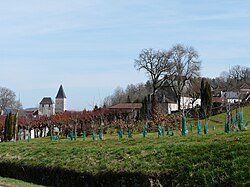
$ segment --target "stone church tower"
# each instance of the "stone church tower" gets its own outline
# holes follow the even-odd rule
[[[63,88],[61,84],[60,87],[58,91],[57,95],[55,99],[55,112],[56,114],[65,112],[66,110],[66,96]]]

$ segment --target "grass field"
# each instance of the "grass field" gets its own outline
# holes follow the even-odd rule
[[[4,178],[0,177],[0,186],[15,187],[42,187],[42,186],[30,183],[25,182],[18,180],[8,178]]]
[[[197,128],[193,128],[193,132],[189,131],[189,137],[184,137],[180,136],[180,132],[176,131],[174,136],[158,138],[157,133],[149,133],[147,138],[143,138],[141,134],[135,134],[133,139],[128,139],[118,140],[117,134],[105,136],[105,140],[92,141],[90,135],[86,141],[79,137],[76,142],[63,139],[57,142],[53,142],[48,138],[35,139],[28,143],[25,141],[2,143],[0,145],[0,162],[11,163],[18,165],[38,166],[51,168],[58,167],[63,169],[96,174],[105,172],[120,173],[124,172],[131,173],[141,173],[149,178],[154,177],[158,178],[158,182],[164,185],[190,185],[194,186],[205,185],[225,185],[229,186],[250,185],[250,130],[225,134],[224,131],[224,125],[225,113],[211,117],[209,124],[209,135],[197,135]],[[246,107],[244,110],[245,119],[250,119],[250,107]]]

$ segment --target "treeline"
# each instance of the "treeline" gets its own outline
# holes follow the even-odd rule
[[[144,98],[148,96],[147,95],[151,94],[152,90],[150,81],[148,81],[144,84],[145,83],[134,84],[130,84],[124,89],[120,87],[117,87],[112,95],[108,96],[104,99],[104,101],[103,105],[107,107],[117,104],[122,103],[141,103],[146,99]]]
[[[223,71],[218,77],[210,79],[211,84],[213,88],[217,90],[230,91],[239,91],[240,87],[245,83],[248,83],[246,84],[250,85],[250,67],[235,65],[228,70],[230,71]]]
[[[241,86],[245,83],[250,84],[250,68],[245,66],[235,65],[229,71],[225,71],[221,73],[219,77],[213,78],[205,78],[210,84],[215,94],[220,91],[239,91]],[[150,94],[152,94],[152,84],[149,79],[146,83],[130,84],[124,89],[120,87],[118,87],[115,89],[113,94],[105,98],[103,102],[104,106],[111,106],[120,103],[132,103],[139,102],[143,103],[146,97]],[[200,98],[201,82],[204,77],[197,77],[195,78],[191,78],[190,81],[191,85],[191,89],[186,91],[186,96],[194,98]]]

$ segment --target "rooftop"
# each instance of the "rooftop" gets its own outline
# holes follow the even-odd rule
[[[120,104],[114,105],[108,108],[112,109],[141,109],[142,107],[142,103],[124,103]]]
[[[250,86],[248,84],[244,83],[240,88],[241,89],[250,89]]]
[[[51,97],[44,97],[40,103],[41,104],[54,104],[53,99],[52,101]]]
[[[66,95],[62,86],[61,84],[56,97],[57,98],[63,99],[66,98]]]

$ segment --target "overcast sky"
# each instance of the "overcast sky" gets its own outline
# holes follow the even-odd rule
[[[124,88],[129,84],[144,82],[148,79],[143,72],[137,72],[134,67],[134,60],[143,48],[169,49],[175,44],[179,43],[189,46],[193,46],[198,52],[202,61],[202,76],[211,77],[216,77],[223,71],[227,71],[229,67],[237,64],[250,67],[250,0],[209,0],[205,1],[197,0],[129,0],[125,1],[115,0],[15,0],[1,1],[0,3],[0,86],[8,87],[19,94],[24,107],[36,107],[44,96],[50,96],[54,99],[61,83],[63,84],[68,100],[68,108],[74,110],[91,109],[96,104],[100,104],[104,97],[113,93],[114,89],[119,86]]]

